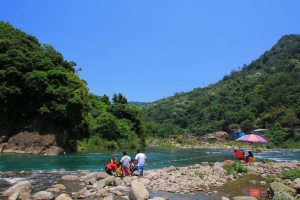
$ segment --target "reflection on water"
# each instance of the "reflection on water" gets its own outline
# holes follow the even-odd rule
[[[268,196],[267,189],[255,188],[249,187],[251,188],[244,188],[242,191],[245,195],[255,197],[257,199],[268,199]]]
[[[235,196],[252,196],[256,198],[258,200],[268,200],[268,194],[267,190],[269,186],[269,184],[264,185],[260,184],[260,181],[266,181],[261,176],[255,175],[248,175],[236,180],[227,182],[224,186],[219,189],[219,191],[225,194],[230,194],[231,198]],[[255,180],[258,182],[254,184],[250,183],[250,180]]]

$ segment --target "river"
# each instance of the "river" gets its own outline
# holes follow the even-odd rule
[[[94,172],[104,171],[104,167],[113,155],[117,157],[119,161],[122,156],[122,151],[105,150],[107,151],[86,151],[55,156],[39,155],[13,154],[0,154],[0,172],[14,171],[15,172],[25,171],[31,173],[30,175],[23,177],[0,177],[0,193],[4,192],[8,187],[7,185],[1,185],[1,181],[7,181],[11,183],[22,180],[29,180],[34,186],[36,191],[45,190],[52,185],[59,182],[61,175],[59,171],[63,168],[71,173],[76,173],[81,170],[88,170]],[[143,153],[145,153],[147,157],[147,163],[144,170],[156,169],[173,166],[180,167],[197,164],[201,164],[201,162],[215,162],[233,159],[233,149],[203,148],[179,149],[162,149],[153,147],[144,149]],[[264,150],[260,153],[255,153],[254,156],[260,160],[268,159],[272,162],[281,161],[291,161],[296,160],[300,161],[300,150]],[[133,160],[136,154],[135,150],[128,150],[127,153]],[[187,198],[191,199],[191,195]]]
[[[107,150],[105,151],[86,151],[55,156],[36,155],[16,154],[0,154],[0,171],[25,171],[29,172],[48,171],[58,171],[63,168],[68,171],[86,170],[95,171],[103,171],[104,167],[113,155],[117,157],[119,161],[122,156],[122,151],[111,151]],[[147,148],[144,151],[147,157],[146,169],[157,169],[172,166],[179,167],[191,165],[203,162],[221,162],[228,159],[233,159],[233,151],[230,149],[202,148],[182,149],[171,149]],[[300,150],[264,150],[261,152],[253,155],[261,160],[268,159],[272,161],[283,161],[300,160]],[[132,150],[128,150],[127,153],[133,160],[137,152]]]

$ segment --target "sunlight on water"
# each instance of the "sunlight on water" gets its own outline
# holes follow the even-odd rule
[[[108,163],[112,156],[116,156],[120,160],[122,156],[122,151],[103,151],[99,152],[91,151],[86,151],[84,152],[67,154],[65,155],[51,156],[29,155],[0,154],[0,171],[24,171],[40,173],[44,171],[58,172],[62,169],[69,171],[85,170],[96,171],[103,171],[106,164]],[[222,162],[225,160],[233,160],[233,151],[230,149],[211,149],[207,148],[203,149],[169,149],[147,148],[143,151],[147,155],[146,169],[157,169],[172,166],[179,167],[197,164],[201,164],[201,162]],[[254,156],[261,160],[268,159],[272,161],[285,161],[300,160],[300,150],[264,150],[260,153],[256,153]],[[135,150],[128,150],[128,154],[133,160],[136,154]]]

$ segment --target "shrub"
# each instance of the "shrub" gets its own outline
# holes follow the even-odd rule
[[[177,138],[176,141],[177,143],[182,144],[183,143],[183,139],[181,138]]]
[[[242,165],[243,164],[239,161],[235,161],[231,164],[225,164],[223,167],[228,173],[233,175],[236,179],[237,174],[236,176],[236,173],[241,173],[248,172],[248,168]]]
[[[282,174],[282,178],[285,179],[295,180],[296,178],[300,178],[300,169],[294,169],[287,171],[288,170],[283,171]]]
[[[276,181],[275,177],[271,176],[267,178],[266,177],[266,182],[271,183]]]
[[[204,178],[204,175],[202,173],[195,171],[195,175],[202,179]]]

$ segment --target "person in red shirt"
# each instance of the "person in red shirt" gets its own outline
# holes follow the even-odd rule
[[[118,168],[116,164],[112,163],[108,163],[105,167],[105,170],[109,175],[113,175],[114,171],[115,173]]]
[[[235,154],[233,155],[235,155],[235,159],[238,160],[242,160],[244,157],[243,153],[241,151],[235,150]]]

